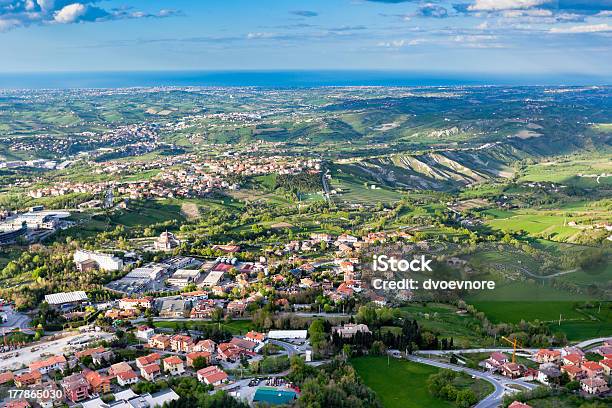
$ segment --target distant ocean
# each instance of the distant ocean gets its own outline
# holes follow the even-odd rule
[[[142,72],[130,71],[125,72],[31,73],[0,73],[0,88],[21,89],[106,88],[173,86],[236,87],[251,86],[269,88],[297,88],[331,86],[449,86],[472,85],[600,85],[612,83],[610,78],[595,77],[579,75],[530,75],[526,76],[516,75],[492,75],[412,72],[392,71],[150,71]]]

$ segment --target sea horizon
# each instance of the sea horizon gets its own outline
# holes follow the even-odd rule
[[[515,74],[496,74],[376,70],[174,70],[176,71],[120,71],[48,72],[0,73],[0,89],[57,89],[102,88],[163,87],[167,86],[188,87],[249,87],[272,88],[301,88],[363,86],[409,87],[496,86],[604,86],[612,83],[610,78],[598,76],[567,74],[544,75],[536,74],[519,75]]]

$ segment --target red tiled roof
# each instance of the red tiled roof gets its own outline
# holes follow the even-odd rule
[[[168,357],[163,360],[165,364],[176,365],[184,363],[182,362],[184,361],[177,356],[171,356],[169,357]]]
[[[518,401],[515,401],[509,405],[508,408],[532,408],[530,405],[522,403]]]
[[[129,380],[135,378],[137,378],[137,374],[132,370],[128,371],[126,371],[120,372],[120,373],[116,375],[123,380]]]
[[[565,365],[561,367],[561,370],[572,374],[577,374],[583,371],[579,366],[573,365]]]
[[[161,371],[159,365],[155,364],[152,364],[142,367],[142,369],[145,373],[150,374],[156,372]]]
[[[595,362],[591,361],[587,361],[582,364],[582,367],[589,370],[594,371],[602,370],[603,368],[602,366]]]
[[[35,370],[46,367],[54,365],[60,363],[66,363],[66,358],[62,355],[58,356],[53,356],[48,358],[48,359],[36,361],[30,364],[29,366],[30,370]]]
[[[569,354],[565,356],[564,359],[573,363],[576,364],[580,363],[581,360],[582,362],[582,358],[580,355],[576,354]]]
[[[0,384],[3,384],[14,379],[14,375],[13,373],[9,371],[10,372],[0,373]]]

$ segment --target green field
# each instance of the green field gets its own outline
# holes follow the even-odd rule
[[[480,344],[483,340],[481,336],[475,332],[474,328],[480,325],[479,321],[472,316],[463,314],[457,314],[457,308],[451,305],[445,304],[429,303],[425,306],[415,303],[401,308],[405,318],[417,320],[422,330],[434,333],[440,337],[448,338],[452,337],[455,345],[461,348],[467,348],[474,347]]]
[[[339,195],[331,195],[334,201],[340,203],[346,202],[373,205],[379,202],[386,203],[395,202],[401,199],[401,193],[381,186],[381,184],[365,178],[360,178],[355,175],[341,170],[344,168],[334,168],[330,184],[330,188],[339,191]],[[371,185],[375,185],[373,190]]]
[[[362,357],[351,361],[364,383],[375,391],[385,408],[421,408],[425,407],[438,408],[454,407],[452,403],[435,398],[430,395],[426,386],[426,382],[429,376],[438,372],[438,368],[425,365],[391,358],[388,366],[386,357]]]
[[[561,313],[563,319],[581,319],[585,316],[573,309],[574,302],[552,301],[534,301],[530,302],[510,301],[482,301],[480,302],[471,302],[478,310],[483,312],[493,324],[502,322],[511,323],[518,323],[522,320],[529,321],[533,321],[537,320],[544,321],[549,321],[558,320]]]
[[[365,384],[376,392],[385,408],[436,408],[455,407],[453,403],[436,398],[429,394],[426,383],[429,376],[438,372],[439,368],[413,362],[384,357],[359,357],[350,361]],[[478,395],[484,397],[493,391],[493,386],[484,381],[478,380],[474,381],[468,377],[458,377],[453,384],[459,389],[470,388]]]
[[[609,156],[603,156],[601,157],[596,157],[556,160],[558,161],[550,161],[529,166],[526,170],[524,175],[518,180],[532,182],[551,182],[574,186],[581,188],[596,188],[609,187],[612,183],[612,177],[601,177],[598,179],[592,176],[604,173],[609,174],[612,170],[612,163]]]
[[[130,227],[140,225],[148,225],[160,222],[175,220],[183,220],[184,218],[181,212],[181,208],[180,203],[169,200],[157,201],[135,202],[129,204],[127,209],[118,214],[111,217],[112,222]]]

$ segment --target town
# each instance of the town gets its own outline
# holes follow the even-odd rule
[[[540,87],[330,87],[284,90],[258,88],[154,87],[150,88],[48,91],[0,91],[0,99],[25,126],[0,134],[0,402],[6,407],[265,407],[269,406],[377,408],[468,407],[597,408],[611,404],[612,323],[610,177],[608,121],[598,106],[610,94],[607,87],[554,94]],[[58,106],[84,119],[68,125],[45,122]],[[95,115],[102,109],[111,121]]]

